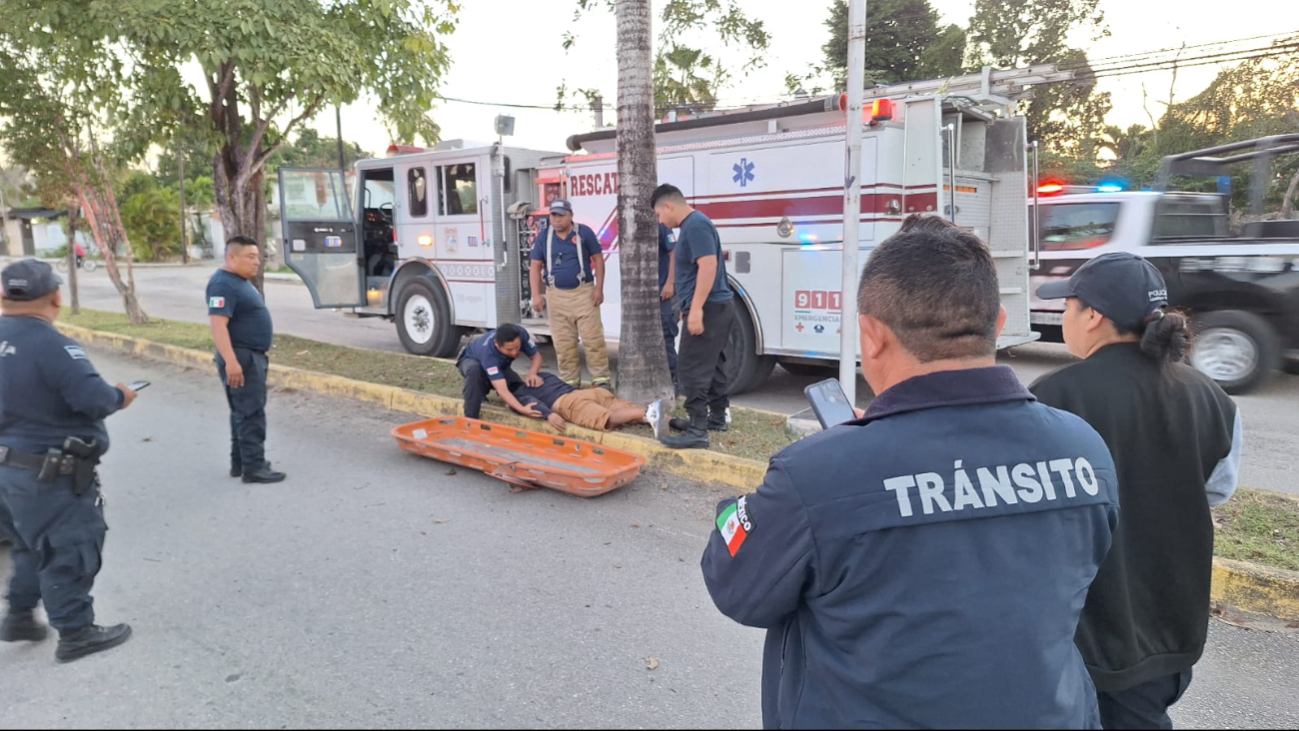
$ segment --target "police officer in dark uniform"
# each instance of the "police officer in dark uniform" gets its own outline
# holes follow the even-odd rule
[[[756,493],[720,504],[717,525],[701,562],[706,584],[718,609],[742,624],[768,629],[763,672],[763,715],[766,728],[1099,728],[1096,693],[1073,639],[1087,590],[1110,546],[1119,511],[1114,465],[1101,437],[1078,417],[1038,404],[1009,368],[995,365],[996,340],[1005,321],[993,258],[983,242],[938,217],[912,218],[873,251],[862,273],[858,305],[863,374],[878,396],[861,418],[800,441],[777,454]]]
[[[103,419],[130,405],[137,394],[123,385],[111,386],[100,377],[80,346],[53,327],[61,309],[60,279],[46,263],[31,259],[13,263],[0,272],[0,505],[0,532],[13,538],[13,572],[7,596],[8,611],[0,626],[0,642],[42,641],[48,631],[35,617],[34,609],[43,600],[50,623],[61,634],[55,657],[63,663],[120,645],[130,637],[129,625],[96,626],[90,589],[100,568],[106,531],[96,466],[110,445]]]
[[[272,320],[263,298],[251,282],[260,269],[260,255],[256,242],[244,236],[234,236],[227,242],[225,263],[210,279],[206,291],[211,330],[216,349],[216,361],[231,412],[230,422],[232,438],[230,475],[248,483],[276,483],[286,479],[285,473],[272,470],[265,457],[268,356],[273,340]]]

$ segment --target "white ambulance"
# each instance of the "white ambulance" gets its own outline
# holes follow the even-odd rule
[[[455,355],[465,334],[512,321],[547,336],[548,325],[531,311],[527,269],[532,242],[543,229],[548,202],[560,196],[572,200],[576,220],[595,229],[604,249],[608,276],[602,313],[609,341],[616,342],[621,318],[615,132],[606,130],[570,137],[568,155],[494,145],[455,142],[356,163],[353,201],[339,170],[279,170],[286,263],[309,285],[317,308],[338,308],[395,321],[399,338],[411,353],[446,357]],[[728,353],[734,394],[761,386],[778,361],[794,372],[838,363],[845,145],[844,94],[747,110],[665,121],[657,126],[658,179],[677,186],[719,228],[730,285],[743,303]],[[911,213],[945,216],[987,240],[997,261],[1002,300],[1010,316],[999,346],[1008,347],[1037,339],[1029,324],[1030,241],[1026,200],[1033,156],[1015,100],[1026,94],[1025,86],[1057,72],[1042,67],[873,89],[862,123],[860,262]]]

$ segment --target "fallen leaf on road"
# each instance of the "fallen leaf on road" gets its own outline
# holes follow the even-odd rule
[[[659,662],[656,658],[652,657],[647,657],[647,666],[648,670],[652,671],[656,670],[659,666]]]
[[[452,519],[439,519],[434,521],[437,524],[445,524],[451,522]]]
[[[620,569],[623,567],[619,564],[613,564],[613,567],[616,569]]]
[[[448,476],[453,476],[457,474],[457,470],[453,469],[446,470],[445,474]]]
[[[142,440],[144,442],[152,442],[153,440],[153,438],[151,437],[147,437]]]
[[[632,523],[634,524],[630,524],[630,527],[635,528],[639,528],[641,527],[640,524],[636,523]]]

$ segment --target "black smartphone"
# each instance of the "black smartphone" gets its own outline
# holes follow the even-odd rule
[[[822,427],[827,428],[856,419],[856,413],[839,383],[837,379],[829,379],[806,387],[805,393]]]
[[[127,388],[133,391],[138,392],[151,385],[151,382],[146,380],[139,380],[127,384]]]

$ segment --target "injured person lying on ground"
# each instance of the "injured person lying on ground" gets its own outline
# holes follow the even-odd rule
[[[628,424],[645,423],[654,428],[656,437],[661,429],[662,413],[658,401],[646,407],[618,399],[605,388],[576,389],[551,373],[541,372],[542,385],[534,388],[520,383],[511,392],[522,405],[541,412],[541,416],[557,429],[564,430],[568,422],[593,430],[606,431]]]

